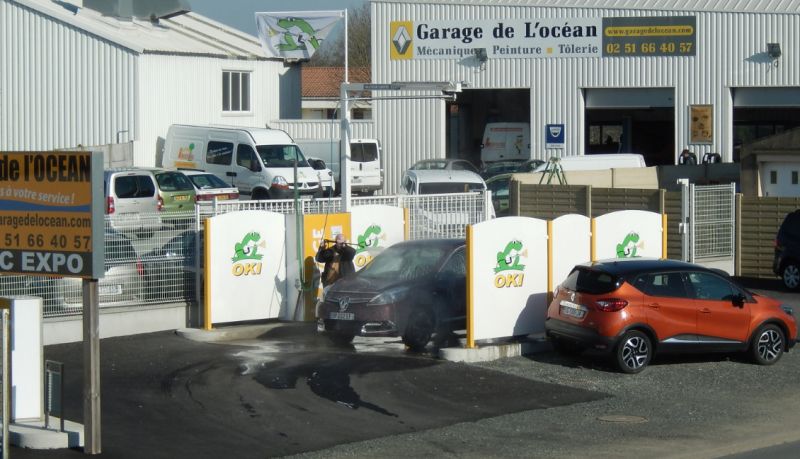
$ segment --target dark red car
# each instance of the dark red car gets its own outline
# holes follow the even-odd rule
[[[352,277],[340,280],[327,289],[322,300],[317,305],[318,330],[326,334],[336,343],[350,343],[355,336],[400,336],[405,344],[415,350],[423,349],[435,334],[443,335],[455,329],[464,329],[466,317],[466,266],[465,243],[464,239],[434,239],[402,242],[391,246],[380,253],[366,266]]]

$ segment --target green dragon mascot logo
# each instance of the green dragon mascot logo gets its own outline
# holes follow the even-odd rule
[[[637,250],[644,247],[644,242],[640,240],[639,234],[635,232],[630,232],[623,240],[621,243],[616,245],[616,252],[617,258],[630,258],[637,257]]]
[[[235,244],[234,247],[235,251],[231,261],[238,262],[245,260],[261,260],[264,256],[258,252],[259,247],[263,248],[266,246],[265,241],[261,241],[261,235],[257,232],[253,231],[245,235],[241,242]]]
[[[289,17],[278,20],[277,25],[283,29],[283,42],[277,46],[280,51],[290,51],[307,50],[309,46],[315,50],[319,48],[322,41],[315,36],[317,32],[305,19]]]
[[[521,256],[527,256],[527,250],[523,250],[523,243],[517,240],[513,240],[508,243],[503,251],[497,253],[497,264],[493,271],[496,273],[513,270],[516,271],[523,271],[526,265],[520,264]]]
[[[358,247],[356,251],[357,254],[367,251],[369,249],[378,248],[381,237],[382,228],[377,225],[370,225],[365,231],[365,232],[357,237]]]

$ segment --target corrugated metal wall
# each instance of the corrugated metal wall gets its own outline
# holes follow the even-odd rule
[[[115,142],[118,132],[123,130],[136,131],[136,77],[137,57],[135,53],[13,2],[2,0],[0,4],[0,109],[0,150],[44,150],[73,147],[79,145],[101,145]]]
[[[464,81],[472,89],[505,88],[530,88],[532,151],[543,159],[552,153],[536,147],[543,145],[543,128],[546,123],[564,123],[566,127],[566,145],[563,155],[583,154],[584,147],[584,115],[583,88],[674,87],[676,155],[688,142],[688,106],[694,104],[713,104],[715,141],[713,145],[693,145],[692,149],[701,157],[706,152],[719,152],[729,162],[733,145],[731,88],[740,87],[800,86],[800,51],[789,44],[800,43],[800,14],[739,13],[543,7],[499,5],[453,5],[418,3],[377,3],[372,3],[372,72],[374,83],[388,83],[394,81]],[[390,21],[444,20],[466,24],[478,20],[547,17],[565,17],[678,16],[691,15],[697,18],[697,53],[695,57],[648,57],[491,59],[482,67],[455,59],[390,61]],[[444,120],[444,104],[425,101],[406,100],[402,101],[374,101],[374,114],[377,135],[383,140],[386,156],[394,159],[387,167],[387,193],[395,192],[400,173],[417,158],[445,157],[445,130],[438,127]],[[784,55],[775,67],[765,53],[767,42],[783,43]]]
[[[294,139],[340,139],[340,123],[339,119],[329,120],[292,120],[281,119],[268,122],[271,128],[280,129],[284,130]],[[375,125],[373,120],[350,121],[351,131],[351,138],[375,138]]]
[[[800,198],[752,197],[741,197],[740,220],[737,230],[740,237],[739,261],[740,269],[740,275],[744,277],[759,277],[774,278],[775,274],[771,271],[774,254],[774,241],[778,230],[786,214],[800,208]]]
[[[279,79],[281,74],[287,70],[280,61],[262,61],[167,55],[143,54],[141,58],[139,85],[141,96],[140,121],[135,143],[134,164],[138,166],[156,166],[160,157],[159,150],[170,124],[178,123],[208,125],[217,124],[256,127],[265,127],[270,121],[279,117]],[[251,111],[247,113],[222,113],[222,70],[244,71],[251,72]]]

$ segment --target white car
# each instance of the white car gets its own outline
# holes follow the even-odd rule
[[[464,193],[469,192],[482,191],[486,190],[486,184],[479,174],[471,171],[463,170],[433,170],[429,169],[419,170],[410,170],[405,172],[401,182],[401,191],[406,194],[418,195],[423,194]]]
[[[483,220],[483,209],[468,209],[462,200],[419,199],[411,205],[411,216],[429,237],[464,237],[466,225],[476,223]],[[483,179],[477,173],[463,170],[407,170],[404,175],[401,184],[401,192],[410,195],[424,195],[481,192],[486,190],[486,185]]]
[[[212,173],[196,170],[183,170],[182,168],[181,172],[188,177],[195,189],[196,193],[196,202],[219,200],[235,200],[239,199],[239,189],[227,183]]]

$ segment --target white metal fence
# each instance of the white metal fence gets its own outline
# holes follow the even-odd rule
[[[734,184],[726,185],[697,186],[689,185],[689,241],[689,261],[696,262],[708,259],[728,258],[733,259],[735,247],[735,191]]]
[[[111,219],[106,216],[105,250],[105,276],[98,281],[100,308],[145,307],[157,304],[184,302],[196,302],[200,295],[200,278],[203,264],[202,255],[202,221],[210,216],[241,210],[260,209],[288,214],[295,212],[295,203],[291,200],[268,200],[264,201],[221,201],[199,204],[193,213],[161,215],[161,229],[146,232],[113,230]],[[413,196],[360,197],[352,199],[352,206],[381,204],[408,208],[409,218],[409,238],[414,239],[465,237],[466,225],[486,220],[493,215],[489,193],[466,193],[439,195]],[[33,295],[43,297],[45,317],[57,317],[81,314],[83,305],[81,279],[0,275],[0,296]],[[297,202],[302,214],[341,212],[341,199],[304,199]]]

